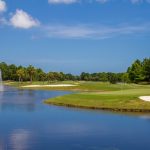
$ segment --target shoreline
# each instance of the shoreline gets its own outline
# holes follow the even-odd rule
[[[70,104],[66,104],[62,103],[52,102],[45,100],[44,103],[49,105],[60,106],[71,108],[79,108],[83,109],[98,110],[103,110],[115,112],[136,112],[134,113],[139,112],[143,113],[141,112],[145,113],[143,112],[147,113],[150,113],[150,109],[138,109],[124,108],[111,108],[103,107],[89,106],[85,106]]]
[[[35,83],[31,85],[27,84],[24,84],[24,87],[14,83],[10,86],[17,85],[16,88],[19,88],[37,90],[44,90],[69,91],[73,92],[74,91],[75,93],[64,95],[58,97],[46,99],[46,100],[42,102],[48,104],[52,105],[70,107],[78,108],[104,110],[112,111],[117,112],[150,112],[150,102],[140,99],[141,96],[146,96],[150,95],[150,85],[146,85],[126,84],[114,84],[99,82],[79,82],[77,85],[76,82],[60,82],[56,84],[46,85]]]

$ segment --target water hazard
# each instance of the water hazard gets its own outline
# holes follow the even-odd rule
[[[115,114],[106,112],[77,109],[61,107],[51,106],[43,104],[43,100],[48,98],[57,96],[70,93],[69,92],[53,91],[41,91],[23,90],[19,90],[7,87],[5,92],[0,92],[0,150],[67,150],[144,150],[150,150],[150,143],[149,145],[150,138],[150,119],[148,115],[141,115],[133,116],[121,114]]]

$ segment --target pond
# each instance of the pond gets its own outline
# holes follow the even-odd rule
[[[77,109],[47,105],[43,103],[43,100],[48,98],[66,94],[70,93],[68,92],[60,91],[20,90],[8,87],[5,87],[6,91],[4,92],[0,92],[0,150],[150,150],[150,119],[149,115],[133,115],[117,114],[109,112],[78,109]]]

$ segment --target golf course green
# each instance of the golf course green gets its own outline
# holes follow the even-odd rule
[[[52,83],[52,85],[57,85],[53,87],[43,86],[46,85],[41,82],[32,82],[33,88],[30,84],[30,87],[24,87],[21,85],[29,85],[29,83],[25,82],[24,83],[20,85],[16,82],[6,84],[18,86],[19,88],[32,89],[37,90],[35,89],[48,90],[58,90],[73,91],[73,93],[71,94],[45,100],[44,102],[47,104],[63,106],[71,107],[75,107],[93,109],[99,109],[117,111],[138,112],[150,112],[150,102],[148,102],[144,101],[138,98],[141,96],[150,96],[150,85],[127,84],[121,83],[115,84],[111,84],[107,82],[85,82],[77,81],[79,82],[67,81],[62,81],[64,82],[60,82]],[[74,86],[59,86],[60,84],[63,85],[69,84]],[[41,87],[36,87],[37,83]]]

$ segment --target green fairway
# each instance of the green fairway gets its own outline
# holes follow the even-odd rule
[[[85,83],[88,90],[88,92],[82,92],[77,93],[58,97],[51,99],[46,100],[45,103],[49,103],[50,104],[66,106],[75,107],[79,107],[97,109],[102,109],[118,111],[139,111],[141,112],[150,111],[150,102],[146,102],[139,99],[138,97],[140,96],[149,95],[150,97],[150,87],[149,85],[145,85],[125,84],[115,84],[117,85],[102,83]],[[86,88],[85,87],[84,85],[80,86]],[[81,91],[82,91],[83,88],[81,88]]]
[[[129,84],[111,84],[108,82],[98,82],[82,81],[60,81],[48,83],[49,82],[44,82],[36,81],[31,84],[30,82],[24,82],[20,84],[18,83],[20,82],[5,82],[4,81],[5,85],[13,86],[17,87],[22,88],[22,86],[29,85],[49,85],[68,84],[76,85],[77,86],[67,87],[39,87],[41,88],[30,87],[30,89],[37,89],[54,90],[60,90],[77,91],[87,91],[89,92],[94,91],[98,92],[107,91],[116,91],[130,89],[148,88],[149,90],[150,86],[150,85],[145,85]]]

